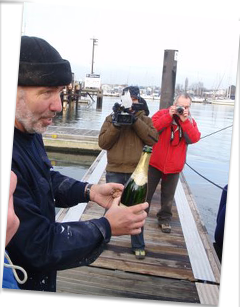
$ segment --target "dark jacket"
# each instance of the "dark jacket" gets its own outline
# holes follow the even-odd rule
[[[103,218],[82,222],[55,223],[55,207],[68,207],[73,206],[81,202],[86,202],[84,195],[84,190],[86,184],[62,175],[58,172],[54,171],[45,151],[41,135],[35,134],[26,134],[15,128],[13,148],[12,169],[16,174],[18,179],[17,186],[14,196],[14,203],[15,211],[20,220],[20,225],[17,232],[7,247],[10,257],[13,263],[22,267],[28,272],[28,281],[24,284],[19,286],[24,289],[46,291],[56,291],[56,271],[86,265],[92,262],[99,256],[103,249],[105,244],[110,241],[111,232],[110,225],[106,218],[102,217]]]

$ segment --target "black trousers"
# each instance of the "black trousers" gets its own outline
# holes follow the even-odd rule
[[[159,170],[151,166],[149,166],[148,177],[148,192],[147,201],[149,204],[149,206],[148,210],[149,210],[152,198],[158,185],[161,179],[161,194],[160,209],[157,214],[157,219],[158,217],[159,224],[164,223],[168,223],[171,221],[172,213],[172,205],[177,185],[179,178],[179,173],[171,174],[164,174]]]

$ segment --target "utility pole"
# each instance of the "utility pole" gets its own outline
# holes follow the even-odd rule
[[[185,93],[187,93],[188,87],[188,78],[186,78],[185,81],[185,90],[184,88]]]
[[[176,77],[177,65],[177,60],[178,50],[164,50],[164,59],[162,76],[161,93],[160,104],[159,109],[164,109],[170,107],[173,103],[174,96],[175,90]]]
[[[94,47],[97,45],[98,39],[93,38],[90,40],[93,40],[92,53],[92,61],[91,70],[91,74],[94,74],[93,66],[94,64]]]

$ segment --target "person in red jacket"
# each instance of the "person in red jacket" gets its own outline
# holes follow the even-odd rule
[[[200,139],[200,135],[196,122],[191,116],[190,109],[192,100],[188,94],[181,94],[175,99],[174,104],[167,109],[162,109],[155,113],[152,118],[153,124],[159,133],[159,140],[153,147],[149,168],[148,185],[148,192],[147,201],[150,204],[154,193],[159,182],[161,179],[161,208],[157,214],[158,223],[163,233],[171,233],[171,227],[170,223],[172,215],[172,204],[180,173],[183,169],[186,159],[187,149],[188,145],[198,142]]]
[[[190,110],[192,100],[188,94],[181,94],[175,99],[174,104],[167,109],[162,109],[156,112],[152,117],[152,121],[153,125],[159,134],[158,142],[154,144],[149,165],[148,178],[148,189],[147,202],[150,204],[146,211],[148,212],[150,207],[151,201],[157,186],[161,179],[161,208],[157,214],[158,223],[162,231],[166,233],[171,233],[171,227],[170,223],[172,215],[172,204],[176,188],[179,178],[179,174],[183,169],[186,159],[187,148],[188,144],[195,143],[199,141],[201,135],[197,127],[195,120],[191,117]],[[141,233],[136,238],[136,242],[141,250],[145,251],[144,232],[143,227]]]

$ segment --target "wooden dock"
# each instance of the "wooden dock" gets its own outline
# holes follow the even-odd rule
[[[196,303],[212,305],[218,305],[220,278],[220,264],[205,228],[201,220],[193,197],[183,176],[182,176],[177,188],[173,209],[172,230],[170,234],[163,234],[157,224],[156,214],[159,209],[160,189],[159,185],[153,198],[149,214],[146,221],[144,233],[146,246],[146,258],[142,260],[137,260],[131,250],[130,236],[112,237],[106,249],[94,263],[88,266],[58,272],[57,285],[57,292],[104,296],[180,302]],[[56,221],[67,221],[86,220],[100,217],[104,215],[104,209],[92,202],[67,209],[62,209],[56,217]],[[85,175],[83,179],[92,183],[105,182],[106,151],[101,151],[93,164]]]
[[[49,151],[57,151],[69,153],[97,154],[96,155],[100,153],[101,149],[98,145],[98,139],[99,131],[97,130],[82,129],[76,128],[56,126],[49,126],[47,130],[43,135],[43,137],[45,148]]]

